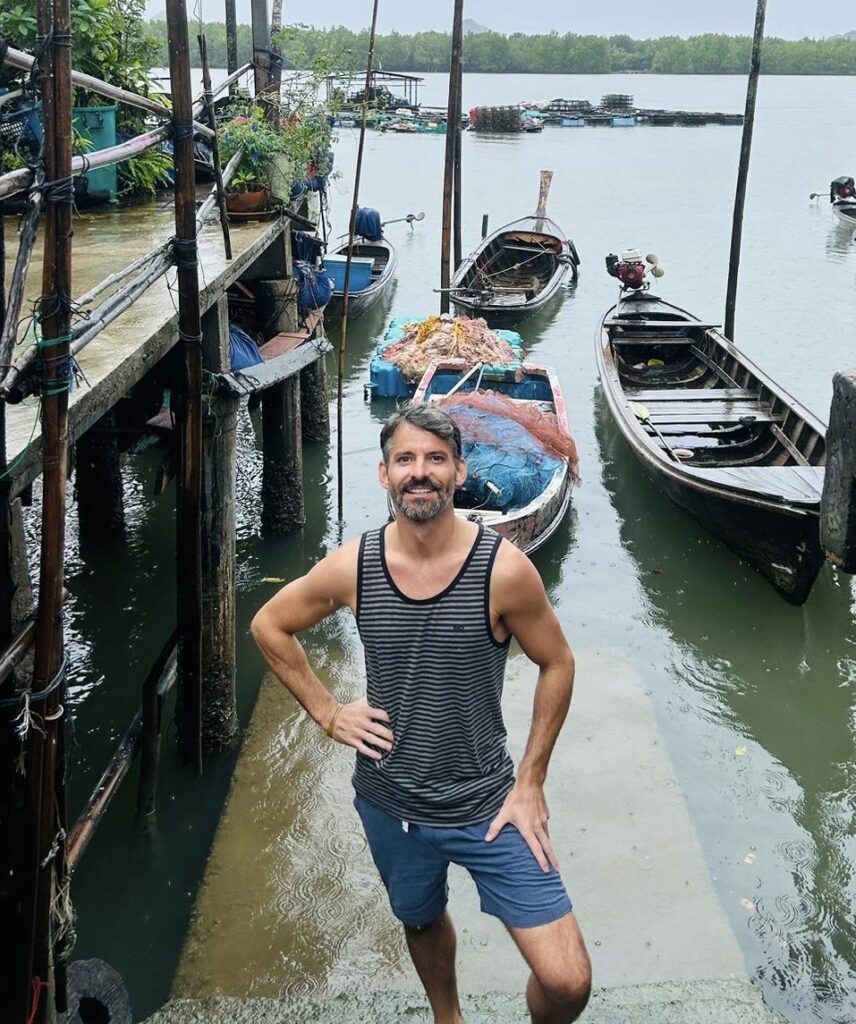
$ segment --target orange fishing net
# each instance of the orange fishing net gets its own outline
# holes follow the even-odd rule
[[[384,350],[383,358],[396,365],[404,378],[409,381],[418,381],[432,362],[450,358],[463,358],[469,363],[484,363],[488,365],[503,365],[513,362],[516,357],[510,345],[489,329],[484,319],[472,319],[464,317],[452,317],[446,314],[407,325],[404,336]]]

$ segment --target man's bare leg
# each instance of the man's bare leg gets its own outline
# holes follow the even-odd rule
[[[427,994],[434,1016],[435,1024],[464,1024],[459,1001],[455,966],[456,936],[448,911],[444,910],[442,914],[426,927],[417,929],[405,925],[405,932],[411,957]]]
[[[578,1018],[585,1008],[591,991],[591,966],[582,936],[573,914],[569,914],[547,925],[528,928],[507,928],[511,934],[532,971],[526,993],[532,1024],[570,1024]]]

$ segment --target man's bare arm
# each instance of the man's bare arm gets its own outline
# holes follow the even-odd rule
[[[532,721],[525,751],[518,769],[517,781],[487,833],[487,840],[493,839],[507,822],[514,824],[526,840],[543,870],[558,866],[547,825],[549,814],[543,790],[551,755],[569,708],[574,680],[574,658],[536,570],[527,557],[509,544],[503,544],[498,554],[494,571],[491,601],[506,627],[518,641],[525,654],[540,668],[535,694]]]
[[[358,541],[354,541],[326,557],[303,577],[288,584],[260,609],[252,621],[251,632],[263,655],[277,676],[321,728],[327,729],[335,717],[335,728],[331,731],[332,737],[374,759],[382,755],[372,747],[391,749],[393,735],[387,726],[388,716],[384,710],[370,707],[365,699],[346,704],[341,708],[312,669],[296,634],[317,624],[343,606],[355,607]]]

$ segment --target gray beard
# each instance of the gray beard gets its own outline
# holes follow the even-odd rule
[[[425,500],[413,505],[408,505],[404,499],[406,495],[402,492],[393,496],[393,504],[396,510],[411,522],[420,523],[429,522],[442,512],[452,500],[452,494],[444,494],[437,491],[433,500]]]

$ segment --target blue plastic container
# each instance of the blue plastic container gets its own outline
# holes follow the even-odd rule
[[[359,292],[367,289],[371,283],[371,275],[374,261],[371,257],[356,257],[352,258],[349,286],[349,293]],[[343,293],[347,258],[343,255],[333,254],[324,257],[324,268],[327,275],[334,283],[334,291]]]
[[[116,145],[116,105],[105,105],[103,106],[79,107],[72,108],[72,116],[74,128],[77,133],[93,144],[85,150],[84,155]],[[109,166],[89,171],[83,176],[86,183],[85,200],[94,203],[115,201],[117,190],[117,165],[113,164]]]

